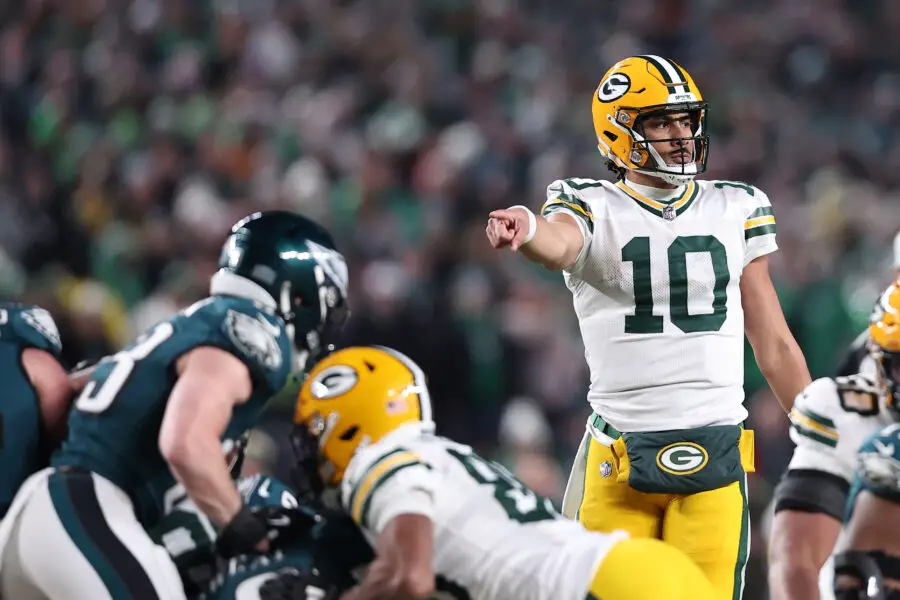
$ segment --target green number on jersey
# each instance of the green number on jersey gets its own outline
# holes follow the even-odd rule
[[[528,523],[561,518],[549,499],[539,496],[525,486],[506,469],[497,463],[486,461],[474,453],[465,453],[452,449],[448,449],[448,453],[461,462],[469,474],[480,484],[493,486],[495,498],[511,519],[521,523]]]
[[[730,281],[726,249],[718,239],[712,236],[678,236],[667,250],[670,292],[670,317],[673,324],[685,333],[719,331],[726,319],[727,286]],[[633,263],[633,282],[635,302],[634,314],[625,316],[625,333],[663,333],[663,316],[653,315],[654,305],[652,291],[650,237],[635,237],[622,248],[622,261]],[[688,309],[688,288],[687,253],[708,253],[712,262],[714,278],[712,313],[691,315]]]
[[[714,187],[718,189],[722,189],[726,187],[730,187],[744,190],[748,194],[751,196],[755,196],[755,191],[753,187],[737,182],[721,181],[715,183]]]

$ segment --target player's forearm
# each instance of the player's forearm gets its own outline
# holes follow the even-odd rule
[[[536,228],[534,238],[528,243],[520,247],[520,251],[526,258],[541,265],[550,270],[561,270],[574,264],[581,249],[581,245],[572,240],[570,229],[556,222],[549,221],[540,215],[536,215]]]
[[[763,351],[756,351],[755,355],[760,369],[778,400],[786,412],[790,411],[796,398],[812,381],[805,359],[801,350],[792,336],[778,340]]]
[[[229,523],[242,506],[242,501],[223,459],[221,448],[217,438],[206,440],[196,440],[171,448],[165,455],[173,474],[200,510],[207,515],[215,525],[222,527]]]

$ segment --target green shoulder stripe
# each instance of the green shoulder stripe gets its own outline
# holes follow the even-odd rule
[[[808,409],[800,407],[795,407],[798,413],[799,413],[818,424],[824,427],[833,430],[837,430],[833,420]]]
[[[352,491],[348,505],[352,507],[356,500],[356,496],[365,481],[373,470],[380,464],[394,456],[407,452],[407,450],[403,448],[395,448],[379,457],[374,461],[362,472],[357,476],[353,478],[356,481],[351,481]]]
[[[585,223],[589,231],[593,234],[593,215],[589,204],[578,198],[572,194],[565,192],[562,186],[556,187],[550,189],[551,194],[556,194],[556,197],[549,200],[544,204],[541,210],[541,215],[546,217],[560,210],[566,210],[578,217]]]
[[[398,473],[410,467],[421,466],[430,469],[430,466],[420,462],[408,462],[397,465],[391,468],[384,473],[370,489],[363,503],[360,518],[358,522],[362,527],[369,527],[368,518],[372,499],[379,488]]]
[[[766,225],[760,226],[745,230],[745,239],[748,240],[762,235],[775,234],[776,232],[776,226],[777,225],[773,224]]]
[[[792,426],[797,433],[807,438],[831,448],[836,448],[837,444],[837,440],[825,436],[814,430],[798,424],[793,424]]]
[[[762,207],[758,208],[752,213],[748,216],[746,220],[750,220],[761,217],[765,216],[769,216],[773,215],[772,207]]]

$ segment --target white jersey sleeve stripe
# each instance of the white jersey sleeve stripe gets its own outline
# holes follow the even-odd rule
[[[839,434],[832,420],[816,414],[808,410],[799,409],[795,407],[790,414],[792,425],[797,433],[814,441],[833,448],[836,447],[839,439]]]
[[[384,480],[395,473],[402,467],[423,464],[418,454],[399,448],[386,454],[376,461],[365,473],[361,475],[357,484],[355,485],[348,504],[349,511],[356,522],[361,523],[364,507],[373,492],[380,484]]]

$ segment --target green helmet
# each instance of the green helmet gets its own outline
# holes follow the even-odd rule
[[[317,223],[289,211],[268,211],[251,214],[234,225],[220,255],[217,272],[211,279],[210,294],[245,297],[267,306],[284,321],[286,330],[298,352],[294,367],[301,369],[322,354],[330,337],[340,329],[348,315],[347,300],[348,272],[344,257],[339,253],[329,232]]]

